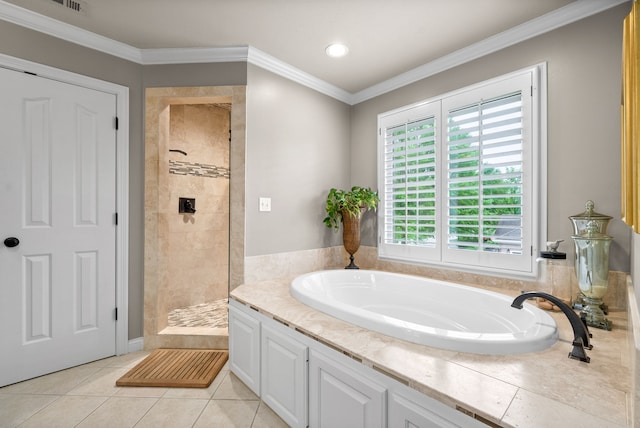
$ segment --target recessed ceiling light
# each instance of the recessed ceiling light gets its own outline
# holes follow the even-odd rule
[[[347,46],[340,43],[334,43],[330,45],[325,49],[326,54],[331,57],[338,58],[346,56],[348,52],[348,48]]]

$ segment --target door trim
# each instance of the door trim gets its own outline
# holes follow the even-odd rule
[[[118,224],[116,228],[116,303],[118,310],[118,320],[116,324],[116,355],[128,353],[128,268],[129,192],[129,88],[127,87],[25,60],[0,54],[0,67],[11,69],[22,72],[26,71],[42,77],[115,95],[116,99],[116,113],[119,120],[116,139],[116,208],[118,215]]]

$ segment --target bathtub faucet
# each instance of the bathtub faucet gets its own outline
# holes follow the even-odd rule
[[[516,297],[512,302],[511,306],[518,309],[522,309],[524,300],[535,297],[541,297],[551,302],[560,308],[570,321],[574,334],[574,338],[572,344],[574,349],[568,354],[569,358],[577,359],[588,363],[591,359],[587,356],[584,348],[591,349],[593,348],[590,342],[591,335],[585,322],[574,311],[571,307],[558,298],[549,294],[541,292],[526,292]]]

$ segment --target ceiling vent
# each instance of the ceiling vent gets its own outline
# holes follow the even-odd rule
[[[85,1],[77,0],[50,0],[50,1],[73,11],[86,15],[87,13],[87,4]]]

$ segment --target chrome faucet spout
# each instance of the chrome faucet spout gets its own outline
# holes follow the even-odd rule
[[[585,353],[584,348],[591,349],[593,348],[590,342],[590,334],[586,325],[580,317],[571,307],[555,296],[542,292],[526,292],[516,297],[512,302],[511,306],[518,309],[522,309],[522,303],[529,298],[538,297],[544,298],[559,307],[568,319],[572,327],[574,335],[574,339],[572,344],[574,348],[569,354],[569,358],[578,359],[585,362],[589,362],[590,358]]]

